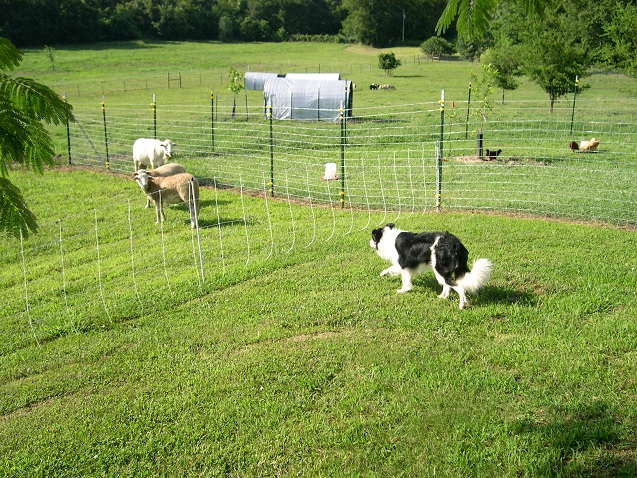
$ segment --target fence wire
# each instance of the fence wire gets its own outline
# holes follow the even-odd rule
[[[238,99],[236,108],[229,103],[158,107],[155,118],[146,104],[106,105],[106,123],[100,107],[75,109],[76,123],[71,125],[71,163],[107,167],[123,173],[132,173],[132,144],[136,138],[157,136],[177,143],[173,160],[182,164],[203,183],[235,187],[241,183],[246,190],[260,191],[264,175],[272,180],[273,194],[304,198],[309,192],[316,201],[339,201],[338,194],[345,198],[344,206],[374,210],[429,209],[436,205],[436,142],[442,140],[441,209],[481,210],[509,212],[629,225],[637,225],[637,215],[634,159],[637,147],[636,99],[608,100],[574,107],[572,100],[558,101],[551,113],[546,102],[508,102],[484,112],[472,110],[473,106],[465,102],[447,103],[442,134],[439,102],[355,109],[345,128],[345,147],[341,148],[342,127],[338,123],[267,120],[263,103],[252,107]],[[345,176],[327,192],[321,181],[327,163],[336,163]],[[585,153],[568,148],[571,140],[579,144],[594,137],[600,141],[597,151]]]
[[[400,222],[414,214],[435,209],[439,189],[441,210],[492,211],[558,217],[628,226],[637,225],[636,165],[637,129],[635,101],[608,101],[574,110],[571,101],[558,102],[552,114],[539,102],[505,103],[476,120],[466,104],[447,105],[443,113],[438,102],[358,109],[347,123],[269,121],[262,106],[232,109],[230,104],[157,108],[156,123],[148,105],[131,104],[93,108],[75,108],[76,123],[70,125],[71,163],[133,174],[132,145],[136,138],[158,136],[176,142],[174,158],[211,190],[194,232],[179,221],[153,227],[140,192],[133,207],[126,193],[110,199],[108,205],[41,224],[37,239],[9,244],[0,286],[4,296],[0,324],[0,356],[63,335],[106,327],[138,310],[152,312],[156,300],[180,302],[245,274],[246,268],[258,268],[274,256],[285,256],[389,221]],[[601,141],[596,151],[587,153],[570,150],[570,141],[581,143],[594,137]],[[337,164],[335,181],[325,181],[326,163]],[[220,200],[226,188],[234,188],[241,201]],[[60,149],[66,151],[66,132],[64,128]],[[439,164],[436,151],[441,144],[443,154]]]

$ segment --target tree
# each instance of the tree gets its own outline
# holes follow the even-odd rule
[[[244,87],[242,83],[243,78],[243,74],[239,72],[232,66],[229,73],[229,80],[228,90],[233,93],[233,100],[232,117],[234,120],[236,108],[236,96]]]
[[[633,77],[637,77],[637,30],[634,28],[637,21],[637,6],[629,4],[623,5],[618,3],[613,10],[614,13],[610,21],[605,27],[605,34],[608,42],[602,49],[602,56],[603,60],[607,65],[618,67],[627,74]]]
[[[454,50],[453,44],[441,37],[436,36],[432,36],[423,42],[420,46],[420,48],[424,53],[433,57],[439,57],[443,55],[449,55],[453,54]]]
[[[554,101],[574,90],[576,78],[586,76],[590,61],[586,51],[579,40],[577,26],[567,16],[556,14],[547,16],[544,22],[540,22],[528,27],[520,45],[520,55],[523,72],[549,95],[549,111],[553,111]],[[583,84],[580,89],[588,87]]]
[[[480,39],[488,32],[492,20],[500,3],[498,0],[475,0],[471,1],[463,0],[447,0],[447,4],[436,25],[436,33],[441,34],[448,30],[455,19],[456,21],[456,29],[459,37],[465,39]],[[522,5],[526,10],[527,16],[543,14],[545,8],[552,3],[552,0],[513,0],[512,3]]]
[[[28,78],[19,77],[11,78],[4,72],[13,70],[22,62],[22,55],[8,39],[0,37],[0,231],[11,234],[16,237],[28,237],[29,233],[36,233],[38,228],[35,216],[29,209],[20,191],[8,178],[10,168],[14,162],[36,172],[42,172],[44,165],[51,165],[54,152],[53,143],[43,123],[60,124],[72,119],[72,107],[64,101],[51,89]]]
[[[385,71],[385,76],[393,76],[393,70],[397,68],[397,67],[401,65],[401,60],[396,58],[394,53],[380,53],[378,56],[379,63],[379,67]]]
[[[490,49],[483,57],[483,63],[492,65],[493,69],[493,81],[495,85],[502,89],[501,104],[504,104],[505,90],[515,90],[518,86],[518,82],[516,78],[522,75],[522,72],[516,47],[512,45],[505,40],[498,45]]]
[[[342,23],[342,32],[345,36],[363,44],[378,47],[385,47],[392,46],[402,41],[403,37],[407,40],[419,40],[434,35],[435,20],[443,10],[445,0],[342,0],[342,8],[347,14]]]
[[[472,87],[474,92],[474,96],[477,100],[477,107],[472,109],[472,115],[478,120],[478,133],[482,133],[482,124],[487,122],[487,114],[493,110],[493,101],[491,97],[493,92],[494,76],[496,72],[494,67],[490,64],[484,64],[482,67],[482,74],[480,77],[472,71],[470,75]]]

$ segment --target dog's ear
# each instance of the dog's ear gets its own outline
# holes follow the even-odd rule
[[[395,228],[395,224],[393,223],[389,223],[384,227],[390,228],[388,229],[393,229]]]
[[[372,238],[375,244],[377,244],[380,242],[382,235],[382,229],[378,228],[379,229],[374,229],[372,232]]]

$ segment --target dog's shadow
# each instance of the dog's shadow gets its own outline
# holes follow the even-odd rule
[[[495,304],[502,304],[528,306],[536,306],[538,299],[538,295],[527,291],[522,291],[510,288],[502,288],[490,285],[485,285],[474,297],[472,300],[475,303],[479,302]]]
[[[530,306],[536,305],[538,298],[537,294],[510,288],[502,288],[491,285],[485,285],[479,290],[477,294],[467,295],[472,304],[484,303],[485,304],[502,304]],[[442,287],[434,277],[428,276],[422,276],[414,280],[414,284],[424,288],[434,290],[438,295],[441,291]]]

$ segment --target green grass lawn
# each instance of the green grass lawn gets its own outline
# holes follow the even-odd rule
[[[635,420],[637,247],[634,231],[562,222],[478,214],[381,213],[302,205],[207,187],[202,191],[201,234],[205,283],[193,258],[193,238],[184,208],[170,208],[163,228],[155,225],[135,184],[125,176],[82,170],[55,170],[39,175],[15,170],[11,175],[40,219],[41,232],[23,244],[4,237],[0,243],[2,294],[0,393],[0,469],[3,476],[292,476],[632,476],[637,472]],[[418,277],[413,292],[397,295],[398,279],[377,276],[386,266],[368,246],[370,228],[390,219],[405,229],[450,230],[464,240],[472,259],[488,256],[496,266],[491,282],[460,312],[456,294],[448,300],[438,300],[439,287],[431,274]],[[25,314],[25,290],[31,313]]]

